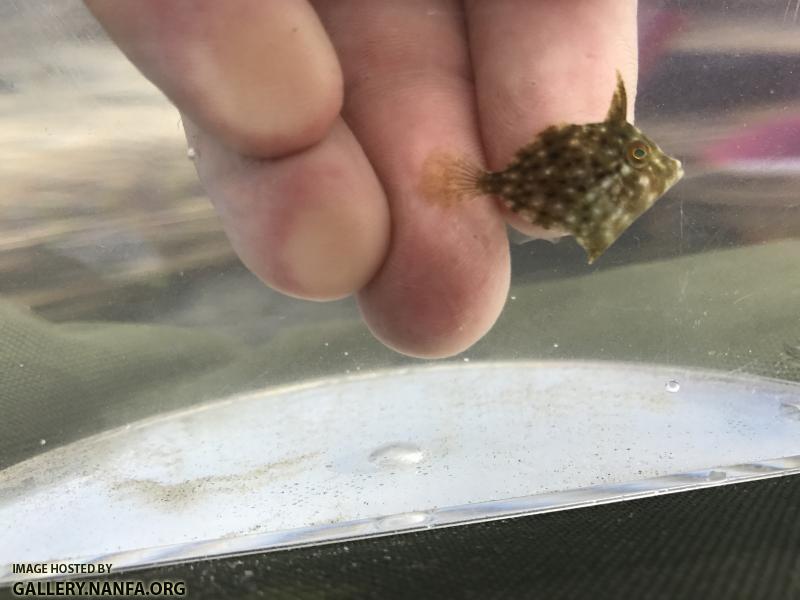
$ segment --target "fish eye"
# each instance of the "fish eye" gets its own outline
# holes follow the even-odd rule
[[[642,166],[643,162],[648,156],[650,151],[648,146],[644,142],[636,141],[629,145],[628,151],[628,155],[635,167],[636,166]]]

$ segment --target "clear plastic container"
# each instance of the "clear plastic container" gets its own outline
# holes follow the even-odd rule
[[[0,408],[0,579],[11,580],[10,563],[87,560],[131,566],[373,535],[583,506],[800,471],[800,94],[794,74],[800,43],[797,7],[771,3],[641,2],[639,18],[640,58],[636,124],[683,163],[687,175],[592,266],[573,240],[512,242],[512,284],[502,316],[486,336],[462,354],[444,361],[412,359],[382,346],[367,330],[352,298],[323,304],[289,298],[265,287],[236,257],[195,174],[176,109],[125,60],[80,2],[0,2]]]

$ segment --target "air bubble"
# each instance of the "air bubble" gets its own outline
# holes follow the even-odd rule
[[[384,517],[376,520],[376,527],[382,531],[397,531],[413,527],[417,527],[428,524],[431,518],[430,514],[423,512],[408,512]]]
[[[800,420],[800,403],[786,402],[782,402],[780,406],[780,410],[782,415],[788,418]]]
[[[383,467],[391,467],[417,465],[424,459],[424,454],[420,447],[415,444],[406,442],[398,442],[384,445],[379,447],[369,454],[369,461]]]
[[[195,149],[196,148],[190,147],[187,150],[186,155],[189,160],[194,161],[197,157],[197,153]]]
[[[677,393],[680,389],[680,383],[676,380],[671,380],[666,383],[665,388],[667,392],[672,393]]]

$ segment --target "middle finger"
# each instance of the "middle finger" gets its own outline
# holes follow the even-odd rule
[[[418,192],[424,160],[438,150],[479,155],[480,142],[476,124],[473,87],[461,3],[453,0],[407,0],[402,2],[367,0],[328,0],[315,3],[340,58],[345,80],[345,118],[364,148],[386,190],[392,216],[393,232],[388,258],[376,278],[358,295],[364,318],[376,336],[399,351],[420,356],[445,356],[462,351],[483,335],[495,321],[505,301],[509,282],[509,253],[503,221],[491,200],[482,198],[449,208],[431,204]]]

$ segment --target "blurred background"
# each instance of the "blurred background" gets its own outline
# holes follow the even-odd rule
[[[381,347],[361,323],[353,299],[323,304],[287,298],[264,287],[235,257],[195,176],[176,109],[125,60],[78,0],[1,0],[0,13],[0,353],[0,406],[9,416],[0,436],[0,466],[83,435],[158,411],[276,384],[418,362]],[[582,250],[570,240],[512,245],[513,280],[506,310],[492,333],[455,361],[520,359],[599,359],[675,364],[800,381],[800,72],[800,0],[711,2],[643,0],[640,4],[640,75],[636,124],[685,165],[686,178],[637,222],[595,265],[587,266]]]

